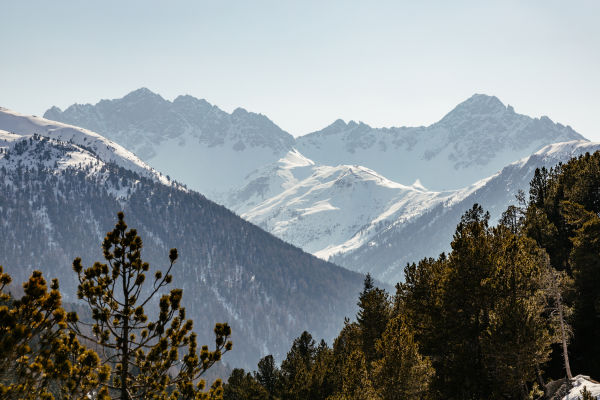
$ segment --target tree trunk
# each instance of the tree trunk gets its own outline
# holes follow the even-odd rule
[[[121,400],[131,400],[127,388],[127,381],[129,365],[129,291],[129,285],[128,272],[125,267],[125,257],[123,254],[122,267],[122,279],[123,285],[124,307],[123,329],[121,337],[122,341],[122,355],[121,362],[122,366],[121,377]]]
[[[558,301],[558,306],[560,322],[562,340],[563,354],[564,361],[567,377],[569,383],[572,381],[573,377],[571,372],[568,354],[567,347],[567,343],[566,332],[564,324],[563,312],[562,303],[560,299]]]

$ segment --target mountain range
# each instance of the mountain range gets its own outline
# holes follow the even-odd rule
[[[255,365],[259,357],[270,354],[281,360],[293,338],[308,329],[316,337],[331,340],[341,327],[345,316],[352,317],[355,313],[355,299],[361,288],[364,276],[329,263],[288,244],[237,216],[225,208],[159,173],[119,145],[89,130],[26,115],[0,108],[0,262],[17,283],[24,281],[34,269],[41,269],[47,277],[58,277],[66,301],[76,301],[77,280],[70,266],[75,257],[82,257],[85,266],[102,259],[101,242],[106,232],[113,228],[118,210],[124,211],[128,225],[137,229],[145,244],[141,256],[155,268],[163,268],[168,262],[169,248],[178,247],[180,257],[173,271],[173,286],[183,288],[187,315],[194,320],[200,343],[213,343],[212,328],[215,322],[227,321],[233,328],[234,349],[225,361],[248,368]]]
[[[337,121],[320,131],[295,138],[280,129],[265,116],[238,109],[229,114],[203,100],[184,95],[168,101],[146,89],[139,89],[120,99],[102,101],[94,105],[73,105],[62,111],[54,107],[45,112],[45,117],[93,129],[133,150],[152,166],[223,204],[249,221],[304,250],[353,270],[370,273],[392,284],[402,279],[403,264],[447,250],[460,215],[478,201],[489,210],[495,222],[519,190],[526,190],[536,166],[550,166],[586,151],[594,151],[597,147],[568,126],[553,122],[547,117],[533,118],[517,113],[494,96],[476,94],[458,105],[438,122],[426,127],[372,128],[364,123]]]
[[[548,117],[534,118],[516,113],[513,107],[504,105],[497,97],[477,94],[458,105],[438,122],[426,127],[372,128],[364,123],[337,121],[322,130],[294,138],[265,116],[238,108],[230,114],[204,100],[185,95],[170,101],[142,87],[119,99],[103,100],[94,105],[75,104],[62,111],[54,106],[44,113],[45,118],[87,128],[121,144],[158,170],[217,200],[223,200],[223,194],[244,185],[246,176],[256,169],[275,162],[294,149],[320,165],[360,165],[371,169],[396,182],[411,184],[417,180],[431,190],[445,190],[461,188],[493,174],[509,163],[529,155],[548,144],[585,139],[571,128],[551,121]],[[223,201],[229,208],[236,207]]]
[[[263,115],[249,112],[239,107],[230,114],[203,100],[188,96],[179,96],[171,102],[145,88],[132,92],[120,99],[101,101],[95,105],[72,105],[63,112],[55,106],[45,112],[44,118],[87,128],[123,145],[153,167],[185,184],[191,188],[211,197],[231,189],[242,183],[247,173],[267,163],[276,161],[294,146],[294,138],[282,130]]]

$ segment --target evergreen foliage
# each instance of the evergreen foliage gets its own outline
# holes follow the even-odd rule
[[[600,376],[600,346],[597,339],[600,335],[600,268],[599,223],[600,207],[600,153],[591,154],[587,153],[564,164],[560,164],[549,171],[542,169],[537,171],[531,184],[530,201],[526,216],[525,231],[532,238],[549,254],[552,267],[566,273],[575,280],[572,294],[565,299],[566,306],[573,306],[573,341],[571,347],[573,368],[578,371],[584,371],[592,376]],[[555,377],[560,377],[563,363],[556,361],[549,374]],[[557,351],[554,358],[562,361],[562,351]]]
[[[269,398],[269,394],[265,388],[249,373],[247,373],[242,369],[234,369],[231,374],[226,385],[224,385],[224,399],[235,400],[263,400]]]
[[[48,286],[40,271],[34,271],[27,282],[23,283],[24,295],[16,300],[5,291],[12,279],[0,266],[0,398],[9,400],[27,399],[87,399],[92,393],[98,399],[108,398],[107,390],[98,390],[99,386],[108,380],[110,368],[102,365],[98,353],[80,344],[74,332],[69,329],[67,323],[67,312],[63,309],[57,279],[53,280],[48,291]]]
[[[97,261],[92,267],[84,269],[80,258],[74,259],[73,268],[79,277],[78,297],[88,303],[94,321],[91,325],[91,336],[81,329],[82,322],[73,325],[79,334],[102,348],[103,363],[116,366],[106,386],[115,399],[128,400],[155,398],[160,399],[217,399],[222,397],[221,380],[216,380],[206,393],[205,381],[199,378],[203,373],[221,358],[222,353],[231,350],[232,342],[228,340],[232,329],[226,324],[216,324],[214,331],[216,336],[215,350],[209,351],[208,346],[203,346],[198,356],[197,339],[192,320],[186,319],[185,309],[181,305],[183,290],[175,289],[161,295],[161,289],[172,282],[171,271],[178,256],[177,249],[171,249],[169,256],[170,263],[165,273],[157,270],[154,274],[149,290],[143,290],[150,265],[141,259],[142,240],[135,229],[128,229],[124,219],[124,214],[120,212],[114,229],[107,233],[102,245],[106,265]],[[158,318],[151,322],[145,310],[155,295],[160,295]]]
[[[419,351],[419,347],[415,340],[410,326],[405,323],[401,314],[391,319],[381,338],[377,343],[378,353],[383,356],[374,362],[373,379],[374,385],[382,400],[424,400],[430,398],[429,389],[429,384],[434,374],[434,371],[428,358],[422,356]]]
[[[369,369],[372,362],[382,356],[378,352],[376,345],[376,341],[381,337],[388,323],[390,317],[391,307],[387,293],[383,290],[374,286],[374,281],[368,273],[364,282],[363,290],[360,294],[358,303],[359,309],[356,317],[361,333],[362,351],[366,361],[367,369]]]

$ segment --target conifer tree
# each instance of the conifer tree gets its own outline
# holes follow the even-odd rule
[[[249,373],[247,373],[242,369],[235,368],[232,372],[227,382],[224,386],[223,400],[262,400],[270,398],[267,390]]]
[[[342,386],[340,391],[330,398],[330,400],[379,400],[380,398],[375,389],[369,377],[369,373],[367,369],[365,357],[361,349],[354,349],[350,354],[344,366],[342,377]]]
[[[445,254],[441,254],[438,259],[428,258],[422,260],[417,264],[408,264],[404,270],[404,282],[398,283],[396,287],[395,308],[395,315],[402,314],[406,324],[411,327],[422,354],[430,356],[439,361],[441,355],[445,351],[446,341],[446,333],[442,324],[444,314],[443,299],[447,277],[449,273],[448,260]]]
[[[391,315],[391,305],[387,293],[383,290],[374,286],[374,282],[370,274],[367,274],[364,283],[363,291],[360,293],[358,302],[359,310],[357,314],[357,322],[361,332],[362,350],[366,360],[367,369],[369,370],[371,362],[377,359],[382,355],[378,353],[376,346],[376,341],[380,339],[386,327]]]
[[[135,229],[128,229],[124,219],[124,213],[120,212],[114,229],[108,233],[102,244],[103,253],[107,264],[97,262],[91,267],[84,269],[80,258],[74,259],[73,268],[79,277],[78,297],[86,302],[91,310],[94,323],[90,326],[91,334],[80,328],[83,323],[73,324],[80,335],[92,341],[102,348],[103,362],[116,365],[107,386],[114,399],[129,400],[155,398],[183,399],[222,398],[222,389],[220,380],[215,381],[208,391],[204,391],[206,383],[199,377],[220,359],[222,354],[233,347],[228,338],[232,332],[227,324],[216,324],[214,331],[216,336],[214,352],[204,345],[199,353],[192,320],[186,320],[185,311],[181,304],[182,289],[173,289],[167,294],[162,294],[159,300],[158,319],[151,321],[145,312],[155,295],[160,295],[162,289],[172,281],[171,271],[178,256],[176,249],[171,249],[169,256],[170,262],[166,272],[156,271],[149,288],[143,288],[151,266],[141,259],[142,241]]]
[[[28,281],[23,284],[24,294],[20,299],[14,299],[4,290],[11,281],[11,277],[0,267],[0,398],[5,399],[27,399],[88,399],[92,394],[98,399],[104,399],[108,396],[106,390],[99,390],[99,386],[109,378],[109,367],[101,367],[99,357],[95,352],[81,345],[74,333],[67,327],[67,314],[63,308],[57,280],[53,280],[48,291],[48,286],[40,271],[34,271]]]
[[[429,391],[429,385],[434,373],[434,371],[428,358],[421,356],[418,345],[415,341],[410,327],[404,321],[402,315],[398,315],[392,318],[377,345],[380,354],[384,354],[382,358],[374,362],[373,379],[375,389],[379,394],[382,400],[425,400],[431,398]]]
[[[277,395],[280,389],[281,373],[276,364],[272,355],[268,355],[259,360],[257,372],[255,374],[255,378],[265,389],[269,395],[269,399],[274,399]]]
[[[492,254],[488,222],[490,216],[476,203],[472,209],[468,210],[461,219],[451,244],[452,250],[448,258],[449,271],[443,295],[443,314],[441,327],[446,336],[445,347],[437,366],[438,380],[436,384],[452,397],[461,398],[485,398],[489,390],[489,384],[484,366],[484,356],[480,338],[487,325],[490,306],[490,298],[487,290],[481,282],[488,277],[492,268]]]
[[[308,399],[310,392],[310,382],[312,365],[316,351],[315,342],[310,333],[304,331],[299,337],[295,339],[290,350],[281,365],[281,369],[283,380],[287,390],[283,397],[291,399]]]
[[[334,359],[333,350],[328,347],[324,340],[321,340],[316,350],[311,370],[310,387],[310,399],[319,400],[325,400],[331,395],[335,393],[336,387],[335,383],[334,370],[335,361]]]
[[[346,366],[350,359],[350,355],[353,351],[361,349],[361,345],[360,328],[356,322],[351,323],[347,317],[344,322],[344,326],[338,336],[334,341],[333,348],[333,364],[332,381],[335,393],[341,393],[343,385]]]
[[[573,345],[574,353],[579,355],[579,368],[594,376],[600,375],[600,344],[598,339],[600,333],[600,218],[593,212],[588,211],[582,206],[576,203],[564,202],[562,206],[564,214],[568,222],[575,228],[574,235],[571,239],[573,246],[569,260],[573,271],[573,284],[577,296],[573,305],[573,328],[577,333]]]
[[[551,271],[548,258],[545,252],[537,246],[533,240],[513,234],[510,227],[501,225],[494,229],[492,239],[494,252],[492,273],[482,284],[489,290],[491,303],[489,313],[488,324],[481,337],[485,368],[491,381],[492,396],[501,397],[510,394],[511,398],[526,399],[530,392],[528,384],[536,379],[537,375],[536,367],[545,363],[549,358],[552,343],[551,326],[545,315],[546,307],[546,297],[544,292],[546,288],[548,275]]]

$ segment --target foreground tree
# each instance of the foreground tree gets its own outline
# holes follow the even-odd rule
[[[212,352],[204,345],[199,355],[192,320],[186,320],[185,309],[181,306],[182,289],[173,289],[159,298],[158,318],[151,323],[145,309],[162,289],[172,281],[171,271],[178,256],[176,249],[171,249],[169,256],[170,263],[166,273],[155,272],[153,282],[147,290],[143,289],[150,266],[141,259],[142,241],[135,229],[128,230],[121,211],[114,229],[108,233],[102,244],[103,254],[108,264],[97,262],[91,267],[84,269],[80,258],[74,259],[73,268],[79,277],[78,297],[86,301],[91,310],[94,322],[85,330],[86,324],[80,322],[73,325],[80,335],[97,344],[102,350],[103,362],[116,365],[108,385],[110,395],[121,400],[148,399],[215,399],[222,398],[222,389],[220,380],[215,381],[209,390],[205,392],[205,382],[199,377],[219,360],[224,352],[231,350],[233,344],[228,340],[232,329],[226,324],[216,324],[214,331],[216,336],[216,348]]]
[[[109,376],[109,367],[101,367],[99,357],[94,351],[86,348],[79,343],[74,332],[67,328],[67,314],[62,307],[57,280],[53,280],[49,291],[41,272],[35,270],[28,281],[23,284],[24,294],[21,298],[15,299],[5,292],[6,287],[11,281],[11,277],[3,271],[0,265],[0,398],[5,399],[55,399],[88,399],[92,394],[99,400],[107,397],[106,390],[96,390]]]

